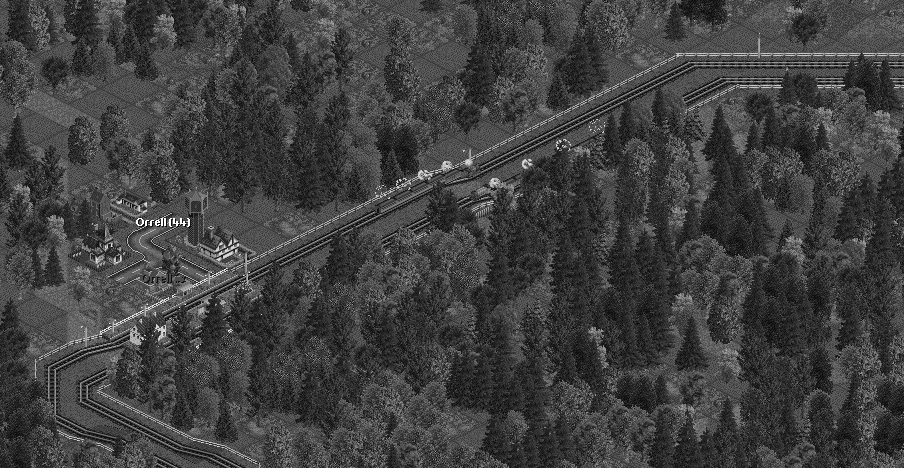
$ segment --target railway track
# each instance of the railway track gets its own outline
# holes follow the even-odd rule
[[[500,145],[504,146],[518,137],[526,137],[526,133],[537,132],[525,140],[481,163],[474,177],[450,181],[456,183],[482,177],[499,170],[541,148],[582,128],[623,105],[698,70],[753,70],[816,69],[834,71],[843,70],[859,54],[804,54],[805,60],[795,56],[743,54],[680,54],[624,81],[556,116],[525,131]],[[429,193],[430,185],[425,182],[409,184],[408,189],[386,200],[376,201],[373,209],[264,264],[255,267],[249,274],[250,280],[257,280],[265,275],[273,265],[284,266],[327,246],[335,233],[343,234],[372,224],[423,199]],[[69,432],[103,443],[106,436],[83,427],[59,414],[57,410],[60,394],[58,386],[58,372],[89,357],[119,348],[128,338],[128,332],[111,337],[107,342],[99,343],[68,353],[45,365],[44,375],[48,398],[52,403],[58,421],[65,421],[59,426]],[[176,447],[224,468],[243,466],[211,450],[185,447],[170,436],[121,415],[115,416],[90,404],[90,390],[82,397],[82,383],[93,382],[102,373],[98,372],[79,382],[79,401],[81,405],[148,436],[165,447]],[[729,75],[711,81],[684,95],[696,102],[713,93],[731,86],[774,86],[775,77],[735,77]],[[235,276],[165,311],[162,316],[169,319],[181,306],[195,307],[206,301],[208,296],[222,294],[245,280],[240,276]],[[897,70],[904,68],[904,54],[867,54],[878,58],[895,57],[890,62],[891,68]],[[415,231],[423,230],[427,224],[424,217],[408,225]],[[640,80],[661,67],[661,72],[651,76],[629,89],[621,89],[633,80]],[[601,103],[592,102],[618,89],[617,94]],[[438,175],[436,179],[447,181],[455,172]],[[473,201],[464,198],[459,200],[459,206],[469,206]],[[580,144],[590,139],[592,135],[573,143]],[[832,77],[823,82],[834,85]],[[730,80],[750,80],[744,83],[734,82]],[[392,236],[385,236],[384,243]],[[556,123],[556,118],[565,119]],[[172,448],[175,453],[184,453]]]

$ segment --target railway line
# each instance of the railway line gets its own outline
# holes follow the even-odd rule
[[[683,95],[690,106],[732,86],[775,87],[776,81],[775,72],[786,68],[816,70],[832,74],[845,69],[858,54],[678,54],[524,131],[478,155],[486,159],[471,176],[452,178],[458,171],[449,171],[434,177],[454,185],[485,177],[490,173],[511,182],[522,169],[513,163],[567,136],[577,135],[574,144],[580,144],[591,138],[583,129],[627,102],[641,98],[660,87],[671,84],[698,71],[717,71],[720,75],[716,79],[697,85]],[[162,431],[137,420],[131,419],[91,399],[92,391],[105,377],[104,370],[93,373],[78,382],[77,406],[144,435],[165,451],[199,458],[217,467],[229,468],[257,466],[255,461],[224,446],[212,443],[202,444],[177,440],[167,427]],[[430,191],[431,185],[423,181],[407,181],[407,189],[395,190],[389,198],[367,202],[373,208],[264,263],[260,264],[248,273],[251,280],[262,278],[273,265],[286,266],[327,246],[336,233],[344,234],[385,220],[392,215],[423,200]],[[85,427],[60,412],[59,373],[79,362],[118,349],[128,340],[128,332],[102,338],[100,342],[79,349],[69,348],[65,354],[57,353],[44,367],[42,374],[60,429],[86,439],[108,444],[111,436]],[[160,314],[168,319],[181,307],[195,307],[203,303],[208,296],[222,294],[245,280],[242,276],[234,276],[199,293]],[[888,58],[892,69],[899,73],[904,67],[904,54],[865,54],[874,59]],[[427,225],[426,218],[419,218],[407,226],[416,231],[423,231]],[[816,77],[821,86],[836,86],[839,77]],[[479,202],[466,197],[459,200],[459,206],[470,207]],[[383,236],[384,246],[393,234]],[[896,85],[904,82],[896,77]]]

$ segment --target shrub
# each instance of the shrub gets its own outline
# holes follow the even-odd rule
[[[70,67],[69,61],[61,57],[53,56],[46,59],[42,62],[41,73],[42,77],[55,89],[64,81],[69,77]]]

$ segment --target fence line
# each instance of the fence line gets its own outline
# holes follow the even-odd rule
[[[653,66],[631,76],[612,86],[608,87],[576,104],[547,118],[516,134],[472,156],[470,160],[474,161],[516,140],[541,127],[549,124],[599,98],[670,63],[678,58],[711,57],[798,57],[815,58],[824,57],[831,58],[859,56],[859,53],[757,53],[753,52],[715,53],[693,53],[677,53]],[[404,180],[393,187],[376,195],[371,199],[353,207],[338,215],[288,240],[249,260],[249,263],[257,262],[277,251],[357,211],[397,192],[409,188],[419,177],[413,177]],[[177,293],[144,308],[139,312],[103,329],[99,334],[89,337],[88,342],[98,338],[106,332],[147,313],[178,296]],[[83,338],[65,344],[37,358],[35,364],[35,372],[37,375],[37,362],[73,345],[85,342]],[[904,53],[863,53],[865,57],[896,57],[904,58]],[[244,265],[240,265],[232,268],[222,270],[210,276],[208,282],[212,285],[212,280],[225,272],[235,272]],[[461,169],[465,165],[467,160],[463,160],[453,166],[449,171]],[[200,282],[189,286],[188,291],[204,283]],[[431,176],[443,170],[427,171]]]
[[[102,390],[110,385],[106,384],[97,389],[96,393],[129,410],[161,426],[170,431],[175,432],[193,442],[211,446],[225,450],[260,467],[260,462],[230,447],[219,443],[193,437],[187,433],[176,428],[112,396]]]

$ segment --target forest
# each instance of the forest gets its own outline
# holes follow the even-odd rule
[[[333,237],[326,263],[271,270],[261,283],[208,299],[202,318],[183,308],[168,324],[168,338],[158,342],[158,316],[140,322],[141,345],[124,347],[109,371],[110,393],[181,429],[227,444],[247,443],[255,428],[265,433],[259,457],[263,468],[401,467],[750,468],[896,467],[904,464],[904,336],[901,332],[904,196],[904,131],[899,131],[901,104],[888,63],[861,58],[849,64],[842,89],[820,89],[811,75],[788,70],[778,93],[750,92],[739,105],[723,102],[706,121],[668,89],[658,89],[649,106],[632,101],[608,116],[604,131],[586,144],[538,156],[513,189],[498,189],[488,221],[479,221],[440,183],[433,188],[425,214],[433,227],[424,239],[401,229],[386,250],[375,233],[364,231]],[[456,128],[466,136],[489,119],[519,129],[543,106],[558,111],[606,86],[609,68],[603,57],[623,45],[638,15],[626,2],[586,1],[578,9],[540,2],[423,2],[424,11],[454,9],[458,34],[469,39],[468,61],[461,72],[424,86],[412,59],[415,30],[403,20],[387,23],[389,43],[379,84],[352,86],[350,31],[339,27],[321,41],[321,50],[302,50],[283,19],[287,8],[279,3],[127,0],[118,14],[103,15],[100,2],[69,0],[61,13],[26,0],[10,1],[8,41],[0,48],[2,98],[18,109],[33,92],[38,74],[54,88],[71,76],[105,76],[112,64],[132,63],[139,79],[157,79],[156,53],[209,40],[223,53],[223,64],[194,85],[180,87],[160,126],[136,132],[122,108],[105,103],[98,123],[79,117],[66,131],[67,160],[82,166],[103,155],[111,173],[149,185],[152,199],[167,204],[194,185],[217,189],[243,209],[258,194],[292,210],[315,211],[334,203],[367,200],[377,184],[388,186],[418,170],[422,155],[440,135]],[[22,290],[62,282],[57,247],[91,230],[90,207],[63,194],[60,155],[52,145],[33,159],[17,112],[0,163],[0,197],[7,235],[6,281]],[[29,343],[15,299],[10,299],[0,319],[0,467],[151,468],[152,443],[136,435],[110,448],[72,443],[60,435],[42,385],[31,378]],[[684,20],[716,27],[726,21],[725,1],[656,2],[669,15],[665,33],[674,41],[686,35]],[[796,2],[788,35],[805,46],[825,28],[827,14],[820,2]],[[72,58],[48,57],[37,68],[27,55],[72,38]],[[462,414],[478,421],[477,436],[459,430]],[[317,9],[310,0],[292,0],[293,11]],[[71,282],[77,298],[86,285],[76,275]],[[22,171],[20,184],[9,184],[13,172]]]
[[[904,337],[900,333],[902,231],[897,225],[904,209],[904,158],[898,141],[877,184],[868,174],[860,177],[859,145],[884,143],[866,136],[871,122],[851,122],[853,116],[880,121],[898,106],[896,94],[884,95],[879,66],[863,60],[851,64],[844,90],[816,90],[811,76],[790,73],[778,95],[749,94],[744,107],[754,122],[741,152],[721,107],[716,110],[709,134],[664,91],[657,93],[652,112],[628,105],[592,143],[541,158],[521,178],[517,194],[500,188],[483,237],[474,237],[474,219],[459,211],[447,188],[435,187],[426,212],[436,230],[421,241],[401,230],[386,251],[369,232],[334,237],[325,266],[302,263],[290,274],[271,270],[254,301],[244,288],[228,298],[211,297],[198,324],[185,309],[170,323],[170,348],[158,344],[153,318],[142,323],[143,344],[123,351],[109,377],[118,396],[143,401],[178,428],[213,427],[217,441],[238,440],[237,421],[256,424],[278,414],[291,415],[297,424],[271,423],[263,450],[262,467],[388,466],[629,466],[633,467],[898,466],[904,444]],[[30,424],[7,424],[5,457],[64,458],[46,416],[46,406],[21,359],[27,342],[17,328],[14,304],[3,311],[4,372],[19,377],[2,381],[34,392],[3,392],[9,421],[25,418]],[[452,416],[463,409],[488,416],[479,447],[456,441]],[[776,234],[768,213],[796,211],[805,204],[810,214],[802,234],[787,224]],[[713,399],[707,389],[718,380],[735,382],[741,396]],[[615,199],[608,203],[596,176],[605,170],[616,173]],[[144,453],[141,439],[123,443],[119,453]],[[710,167],[708,178],[697,171],[696,147]],[[83,448],[75,458],[106,455],[94,448]],[[76,462],[78,466],[115,466],[109,461]],[[9,449],[39,439],[30,451]]]

